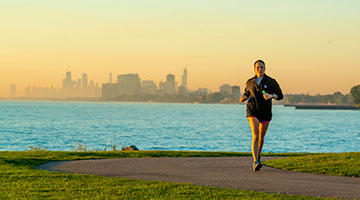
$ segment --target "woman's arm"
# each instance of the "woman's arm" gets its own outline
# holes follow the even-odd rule
[[[250,95],[250,91],[246,88],[248,87],[245,87],[245,91],[242,97],[240,98],[240,102],[244,102],[248,100]]]
[[[279,85],[275,79],[273,84],[274,90],[274,94],[273,98],[276,100],[282,100],[283,98],[283,94],[281,89]]]

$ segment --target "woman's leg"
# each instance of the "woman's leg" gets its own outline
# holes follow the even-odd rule
[[[257,118],[253,117],[248,117],[249,124],[251,128],[252,134],[252,142],[251,144],[252,154],[254,162],[258,159],[259,153],[259,120]]]
[[[259,122],[259,150],[258,157],[260,157],[260,156],[264,142],[265,135],[268,128],[270,122]]]

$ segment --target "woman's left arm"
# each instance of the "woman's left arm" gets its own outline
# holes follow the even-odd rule
[[[274,79],[273,83],[274,97],[272,97],[276,100],[282,100],[283,98],[283,94],[281,89],[279,85],[275,79]]]

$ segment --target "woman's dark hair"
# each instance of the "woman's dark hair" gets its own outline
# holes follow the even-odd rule
[[[264,61],[259,59],[260,60],[255,61],[254,65],[254,69],[256,64],[257,63],[262,63],[265,67],[265,62]]]

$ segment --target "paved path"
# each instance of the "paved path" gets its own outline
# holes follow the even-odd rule
[[[148,180],[155,180],[186,183],[192,183],[198,185],[203,185],[219,187],[252,190],[276,193],[295,194],[301,195],[360,199],[360,178],[343,177],[294,172],[276,169],[264,166],[259,172],[252,172],[251,162],[251,157],[199,157],[193,158],[133,158],[119,159],[85,160],[49,163],[38,167],[38,169],[61,171],[73,173],[90,174],[105,176],[120,177]],[[275,157],[266,158],[262,156],[262,160],[274,159]]]

